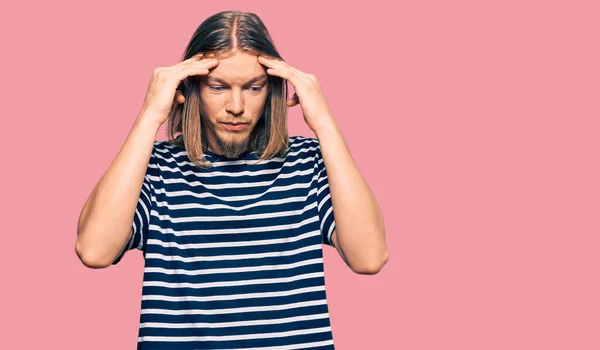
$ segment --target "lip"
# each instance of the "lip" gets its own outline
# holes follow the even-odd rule
[[[221,123],[224,124],[227,129],[230,130],[242,130],[247,127],[248,123]]]

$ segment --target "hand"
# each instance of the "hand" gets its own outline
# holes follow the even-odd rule
[[[177,104],[184,103],[185,99],[183,95],[177,88],[182,80],[193,75],[207,75],[210,69],[216,67],[219,62],[217,58],[211,57],[207,57],[203,58],[203,52],[172,66],[166,67],[158,67],[154,71],[149,84],[144,103],[140,115],[146,115],[150,116],[160,125],[166,121],[174,103]]]
[[[260,55],[257,62],[267,67],[267,74],[277,76],[288,81],[293,85],[295,92],[292,98],[285,102],[290,108],[300,103],[305,121],[311,130],[316,133],[322,128],[330,126],[334,121],[332,113],[316,78],[314,75],[302,72],[288,64],[283,60]]]

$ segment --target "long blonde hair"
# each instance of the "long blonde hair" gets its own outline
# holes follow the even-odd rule
[[[252,13],[233,11],[224,11],[211,16],[201,23],[193,35],[181,60],[185,60],[201,52],[207,54],[214,53],[218,57],[234,50],[240,50],[256,54],[262,54],[272,57],[281,58],[275,47],[268,31],[259,17]],[[208,147],[206,137],[202,137],[205,130],[202,121],[204,111],[200,98],[200,78],[196,76],[190,76],[182,81],[178,88],[184,96],[186,101],[182,104],[174,105],[168,116],[168,142],[185,148],[191,161],[198,166],[203,168],[212,166],[204,157],[204,150]],[[277,156],[283,156],[288,148],[287,113],[286,101],[288,97],[287,84],[284,79],[268,74],[268,93],[262,115],[251,134],[248,146],[249,150],[260,154],[259,161]]]

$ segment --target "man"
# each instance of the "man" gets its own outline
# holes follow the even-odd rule
[[[275,49],[261,20],[254,13],[222,12],[210,17],[201,24],[188,45],[183,61],[171,67],[157,68],[152,77],[142,109],[121,150],[88,199],[79,218],[76,252],[86,267],[101,268],[118,263],[126,251],[135,248],[143,250],[145,263],[138,348],[251,349],[333,349],[323,272],[322,244],[334,246],[350,269],[359,274],[376,274],[388,260],[384,224],[379,206],[352,159],[343,137],[314,76],[300,71],[283,61]],[[298,104],[316,138],[287,135],[286,110]],[[169,141],[154,141],[158,128],[168,119]],[[295,95],[287,101],[286,81],[294,85]]]

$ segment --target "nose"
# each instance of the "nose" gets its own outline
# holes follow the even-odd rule
[[[234,115],[239,115],[243,113],[244,111],[244,103],[242,94],[241,90],[237,89],[231,89],[230,97],[227,104],[226,108],[228,112]]]

